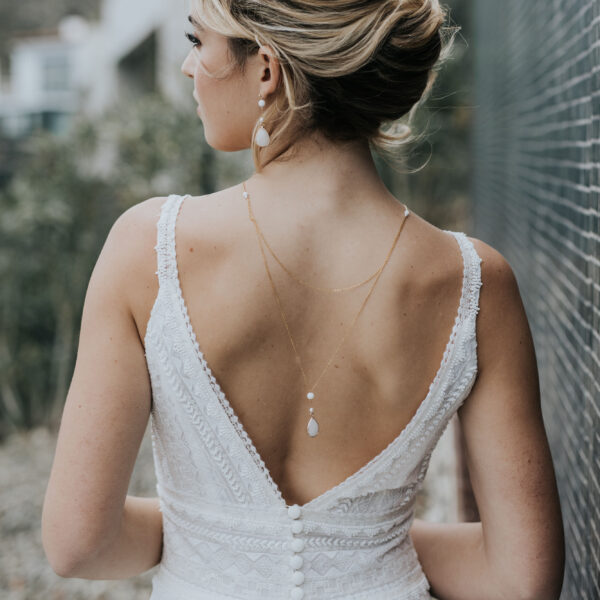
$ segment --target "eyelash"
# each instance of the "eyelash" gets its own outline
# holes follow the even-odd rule
[[[193,35],[191,33],[185,32],[184,34],[187,39],[194,45],[192,46],[200,46],[201,44],[201,42]]]

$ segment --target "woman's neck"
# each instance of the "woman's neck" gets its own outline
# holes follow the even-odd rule
[[[278,204],[295,203],[301,201],[305,207],[312,205],[316,208],[323,209],[348,208],[355,202],[365,205],[365,193],[370,198],[393,198],[385,186],[378,173],[367,142],[333,143],[320,136],[309,137],[293,146],[293,157],[282,161],[274,160],[267,164],[260,173],[255,173],[248,181],[248,190],[252,195],[252,189],[260,190],[262,195],[272,198],[276,195]],[[280,192],[285,192],[285,196],[278,196]]]

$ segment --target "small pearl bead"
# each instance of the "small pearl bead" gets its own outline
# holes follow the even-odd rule
[[[292,533],[297,534],[301,533],[303,530],[303,525],[302,521],[298,520],[294,520],[291,525],[291,529]]]
[[[305,578],[304,574],[300,571],[294,571],[292,575],[292,582],[296,585],[298,586],[303,584]]]
[[[260,99],[258,102],[259,107],[261,107],[261,108],[265,106],[265,104],[266,104],[264,99]]]
[[[308,394],[307,392],[307,398],[310,400],[314,399],[314,394],[313,392],[309,392]]]
[[[302,600],[304,596],[304,590],[300,587],[293,587],[290,593],[290,598],[293,600]]]
[[[294,569],[299,569],[301,568],[303,563],[303,559],[300,555],[296,554],[295,554],[291,557],[290,562],[290,566]]]

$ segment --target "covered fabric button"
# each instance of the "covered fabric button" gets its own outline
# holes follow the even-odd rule
[[[303,564],[303,559],[301,555],[296,554],[291,557],[290,561],[290,565],[293,569],[297,569],[301,568]]]
[[[293,587],[290,593],[290,598],[293,600],[301,600],[304,596],[304,592],[302,588],[298,587]]]
[[[297,519],[301,516],[301,511],[300,507],[296,504],[289,507],[287,512],[290,519]]]
[[[304,581],[304,575],[301,571],[295,570],[292,575],[292,579],[293,583],[297,585],[301,585]]]
[[[291,530],[294,534],[298,534],[302,532],[304,527],[303,528],[303,523],[300,521],[293,521],[291,525]]]
[[[305,545],[305,544],[304,540],[300,539],[294,539],[292,542],[291,547],[293,551],[297,553],[302,551],[304,549]]]

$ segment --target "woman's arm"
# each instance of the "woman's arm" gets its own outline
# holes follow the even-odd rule
[[[485,552],[481,522],[471,523],[436,523],[414,518],[410,535],[425,573],[432,587],[431,591],[438,600],[446,600],[446,598],[478,598],[485,600],[509,598],[505,595],[493,594],[500,588],[501,582],[494,581]],[[485,589],[485,596],[481,591]],[[445,585],[438,584],[443,581]]]
[[[440,600],[558,600],[564,572],[564,536],[559,499],[552,460],[541,413],[538,373],[533,341],[514,273],[502,255],[482,241],[472,239],[482,260],[482,283],[477,328],[479,372],[471,393],[459,410],[458,414],[465,441],[467,464],[482,523],[434,524],[416,520],[410,532],[433,595]]]
[[[97,552],[64,576],[88,579],[126,579],[142,573],[152,568],[160,562],[162,551],[162,515],[159,510],[159,498],[146,498],[126,496],[121,522],[116,536],[113,541],[97,548]]]
[[[106,579],[131,576],[155,565],[160,556],[162,523],[155,499],[126,498],[130,478],[150,414],[151,388],[144,350],[131,309],[132,298],[156,283],[152,249],[155,245],[156,225],[162,199],[158,198],[138,204],[122,214],[112,227],[92,273],[84,302],[77,358],[62,417],[55,455],[44,502],[42,517],[42,539],[46,555],[55,572],[66,577],[88,577]]]

